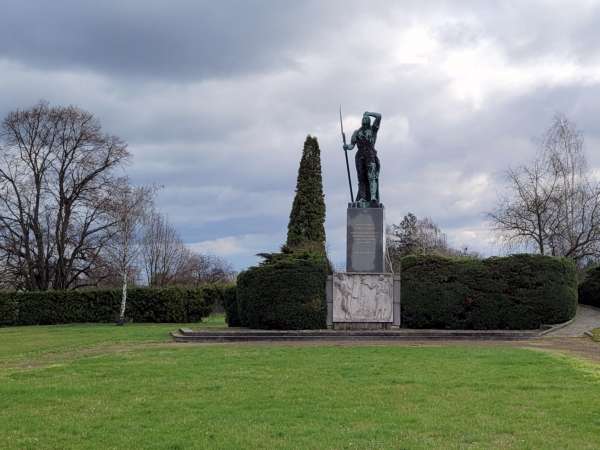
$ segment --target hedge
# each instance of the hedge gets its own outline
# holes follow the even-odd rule
[[[224,286],[223,293],[223,299],[222,304],[225,311],[225,319],[229,327],[237,327],[241,326],[236,292],[237,288],[235,284],[234,284]]]
[[[13,325],[17,323],[18,319],[18,303],[16,299],[11,297],[5,292],[0,292],[0,326]]]
[[[16,292],[0,292],[0,325],[41,325],[92,322],[114,323],[118,317],[121,299],[121,289],[111,290],[87,290]],[[209,285],[197,288],[174,287],[164,288],[129,288],[128,293],[126,319],[135,322],[181,322],[185,323],[196,322],[209,315],[214,304],[222,301],[223,291],[221,287]]]
[[[483,260],[468,258],[451,258],[435,256],[407,256],[401,260],[402,269],[401,294],[402,326],[409,328],[476,329],[535,329],[544,324],[554,324],[567,321],[574,316],[577,304],[577,282],[575,265],[569,259],[535,255],[513,255],[506,257],[495,257]]]
[[[327,260],[322,256],[307,254],[291,255],[281,255],[262,265],[250,268],[237,276],[237,297],[240,324],[246,327],[262,329],[320,329],[326,327],[326,310],[325,289],[328,270]]]
[[[600,308],[600,265],[587,271],[585,278],[579,286],[579,303],[586,304]]]

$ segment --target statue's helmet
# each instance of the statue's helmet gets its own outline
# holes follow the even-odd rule
[[[363,115],[362,122],[362,126],[365,128],[370,127],[371,124],[370,117],[366,115]]]

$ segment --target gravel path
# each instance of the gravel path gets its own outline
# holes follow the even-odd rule
[[[582,337],[586,331],[589,331],[595,328],[600,328],[600,309],[584,305],[579,305],[576,313],[575,320],[570,324],[546,335],[548,337]]]

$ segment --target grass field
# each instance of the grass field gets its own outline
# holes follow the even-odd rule
[[[0,328],[0,448],[143,448],[166,449],[201,448],[403,448],[600,449],[600,366],[539,351],[505,347],[481,346],[440,346],[426,347],[379,345],[344,346],[328,345],[209,345],[171,344],[167,333],[178,325],[83,325]],[[222,326],[221,317],[203,326]]]

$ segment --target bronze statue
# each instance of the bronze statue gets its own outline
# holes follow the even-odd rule
[[[379,186],[379,178],[380,164],[375,147],[375,144],[381,120],[382,114],[368,111],[363,114],[361,127],[353,133],[350,144],[345,144],[345,137],[342,130],[344,141],[343,148],[346,152],[352,150],[356,144],[358,148],[355,159],[358,181],[358,192],[355,201],[358,207],[380,207]],[[375,119],[371,122],[371,117]]]

